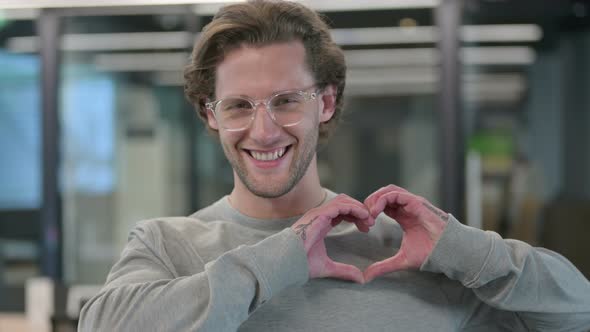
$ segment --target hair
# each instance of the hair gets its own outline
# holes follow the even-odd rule
[[[343,106],[343,93],[345,85],[346,67],[343,52],[331,38],[328,25],[318,13],[298,3],[287,1],[265,0],[251,0],[244,3],[228,5],[222,8],[204,28],[193,50],[190,60],[184,71],[184,91],[187,98],[196,109],[199,116],[213,135],[217,136],[218,132],[208,126],[205,102],[215,99],[215,82],[216,68],[223,60],[226,54],[243,46],[261,47],[276,43],[301,41],[306,51],[306,63],[320,90],[331,84],[337,89],[336,93],[335,112],[330,120],[320,124],[319,133],[320,144],[325,142],[335,129],[340,120]]]

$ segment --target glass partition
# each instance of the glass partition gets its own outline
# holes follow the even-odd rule
[[[60,92],[62,127],[62,146],[61,183],[63,190],[65,280],[70,283],[101,283],[124,245],[130,228],[141,219],[173,215],[187,215],[229,193],[233,185],[232,172],[217,141],[207,136],[205,129],[183,98],[181,69],[186,63],[193,38],[187,23],[202,26],[211,20],[211,12],[195,6],[193,16],[187,20],[186,15],[94,15],[88,11],[82,16],[64,17],[62,21],[62,64]],[[438,63],[434,35],[422,32],[432,30],[432,8],[409,10],[393,10],[328,11],[324,13],[332,23],[334,38],[344,47],[349,67],[345,117],[340,129],[319,155],[319,167],[323,184],[334,191],[343,192],[362,200],[381,186],[394,183],[425,196],[436,204],[438,200],[438,154],[435,103]],[[371,38],[376,31],[385,31],[380,39]]]
[[[22,310],[24,306],[23,296],[25,280],[39,274],[39,261],[38,242],[40,237],[39,212],[41,205],[41,138],[40,87],[40,62],[38,53],[34,50],[22,51],[18,46],[19,41],[26,37],[35,36],[35,11],[0,10],[0,169],[0,294],[0,311]]]
[[[194,118],[179,86],[191,39],[185,30],[187,18],[182,14],[148,14],[122,15],[94,15],[92,11],[86,11],[79,15],[62,17],[61,40],[60,117],[62,122],[60,181],[63,198],[63,213],[65,278],[67,283],[102,283],[126,242],[129,231],[135,223],[143,219],[172,215],[187,215],[191,209],[191,147],[189,143],[194,132]]]
[[[60,186],[65,284],[102,284],[126,241],[129,230],[139,220],[155,217],[190,214],[229,193],[233,185],[232,171],[216,139],[211,139],[182,94],[182,71],[199,30],[210,21],[217,5],[191,6],[146,6],[106,8],[53,9],[60,18],[59,59]],[[466,216],[462,222],[561,252],[590,277],[590,249],[584,236],[590,229],[590,127],[590,8],[584,1],[519,0],[501,1],[463,1],[463,26],[459,29],[463,117],[466,151]],[[433,18],[433,5],[420,8],[399,8],[385,4],[369,9],[361,2],[329,8],[327,2],[314,4],[329,20],[335,41],[343,47],[348,66],[343,123],[328,144],[319,150],[318,166],[323,185],[361,200],[382,186],[393,183],[423,196],[438,206],[441,202],[441,141],[439,104],[440,76],[439,30]],[[0,151],[2,158],[0,177],[0,294],[0,309],[22,310],[24,280],[39,274],[41,183],[41,137],[39,41],[35,29],[38,11],[0,11]]]
[[[344,50],[348,68],[343,121],[333,138],[320,150],[318,162],[323,184],[334,191],[346,193],[362,201],[369,195],[381,187],[390,184],[396,184],[425,197],[435,204],[440,204],[439,187],[440,167],[438,139],[439,133],[436,97],[438,90],[439,60],[432,8],[392,9],[381,9],[375,10],[368,9],[355,11],[325,12],[333,26],[332,34],[335,40]]]
[[[589,232],[590,182],[590,100],[587,92],[590,86],[590,23],[587,4],[583,2],[527,1],[508,1],[504,2],[482,2],[465,6],[462,34],[463,42],[464,100],[468,150],[468,223],[495,231],[505,236],[519,239],[555,250],[565,255],[588,276],[590,275],[590,248],[583,236]]]

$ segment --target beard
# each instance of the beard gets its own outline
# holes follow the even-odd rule
[[[278,198],[288,193],[296,186],[306,173],[316,153],[318,138],[319,134],[317,126],[313,126],[309,133],[305,135],[305,139],[297,144],[297,149],[293,145],[289,148],[293,154],[291,158],[291,164],[288,169],[289,174],[287,180],[278,182],[268,181],[258,181],[250,175],[243,159],[239,154],[232,154],[232,147],[222,144],[224,152],[233,169],[247,189],[256,196],[264,198]]]

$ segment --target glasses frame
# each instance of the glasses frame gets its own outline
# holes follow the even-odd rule
[[[205,106],[207,110],[212,112],[217,122],[224,130],[232,132],[241,131],[245,130],[250,127],[256,115],[256,111],[259,105],[265,105],[266,111],[275,124],[282,127],[289,127],[297,125],[303,121],[303,118],[296,122],[283,125],[278,123],[270,103],[272,99],[280,95],[296,93],[304,97],[305,102],[316,100],[321,90],[315,85],[301,89],[285,90],[276,92],[264,99],[260,99],[256,100],[248,96],[240,95],[232,95],[213,101],[205,103]],[[233,98],[240,98],[249,102],[253,107],[252,114],[248,123],[244,126],[240,128],[226,128],[218,118],[217,107],[222,101]],[[308,91],[311,89],[316,89],[312,91]]]

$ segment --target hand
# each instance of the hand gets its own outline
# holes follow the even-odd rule
[[[381,275],[399,270],[418,269],[430,254],[447,224],[449,215],[435,207],[422,197],[413,194],[402,188],[393,185],[389,185],[380,189],[371,195],[365,200],[365,204],[374,218],[382,212],[394,219],[399,223],[404,233],[399,251],[395,256],[372,264],[364,272],[365,283]]]
[[[354,266],[333,261],[327,255],[324,239],[331,229],[343,221],[346,221],[355,223],[360,232],[368,232],[370,227],[374,225],[374,219],[370,214],[366,206],[348,196],[341,194],[326,204],[308,211],[305,215],[290,227],[302,238],[307,255],[310,278],[321,278],[330,277],[354,281],[358,283],[364,283],[363,273],[358,268]]]

